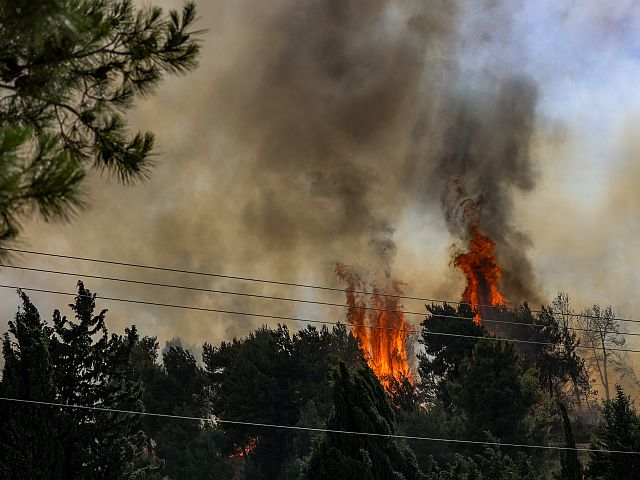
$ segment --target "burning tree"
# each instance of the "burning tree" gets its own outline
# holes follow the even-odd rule
[[[405,319],[400,298],[403,294],[401,282],[392,278],[383,286],[373,282],[370,286],[371,292],[364,293],[368,285],[358,275],[350,271],[342,264],[336,264],[336,275],[347,285],[346,294],[348,308],[347,319],[369,365],[386,389],[392,389],[394,384],[413,379],[408,360],[408,345],[414,329]]]
[[[471,238],[469,242],[469,252],[457,254],[454,258],[454,265],[466,275],[467,284],[462,296],[462,301],[470,303],[472,308],[476,313],[474,320],[478,325],[481,321],[480,312],[488,306],[505,306],[505,299],[498,287],[498,282],[502,275],[502,270],[498,265],[494,251],[495,243],[480,232],[476,224],[470,224]]]

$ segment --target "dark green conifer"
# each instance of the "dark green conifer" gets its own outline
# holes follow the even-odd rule
[[[468,421],[468,435],[479,439],[489,432],[500,440],[521,443],[526,437],[526,429],[522,422],[539,398],[539,389],[537,383],[537,372],[533,370],[525,371],[512,343],[487,339],[478,341],[470,357],[463,362],[459,378],[448,386],[454,405],[466,414]]]
[[[22,478],[29,478],[34,480],[61,479],[64,446],[59,441],[59,432],[65,428],[64,419],[69,412],[58,410],[54,412],[50,407],[1,401],[0,406],[0,478],[10,480]],[[9,322],[9,331],[4,335],[3,346],[4,367],[0,387],[0,396],[9,398],[26,399],[48,402],[54,402],[58,399],[54,383],[53,366],[49,350],[51,330],[41,319],[37,310],[25,293],[19,292],[23,303],[13,322]]]
[[[5,363],[1,385],[2,395],[12,398],[50,402],[76,406],[87,406],[138,411],[142,410],[141,390],[138,384],[128,379],[129,359],[132,348],[138,338],[135,328],[127,329],[124,336],[108,334],[105,324],[106,309],[95,315],[95,297],[80,281],[75,301],[71,306],[76,318],[70,320],[55,310],[52,325],[42,322],[37,311],[25,294],[21,293],[23,304],[4,339],[3,348]],[[153,468],[153,462],[147,461],[146,440],[141,429],[140,416],[92,410],[3,402],[0,419],[2,433],[0,437],[0,470],[7,479],[35,479],[70,480],[90,478],[95,479],[128,479],[135,475],[143,476]]]
[[[333,430],[376,433],[383,436],[374,436],[333,433],[327,433],[319,440],[312,453],[305,468],[305,475],[308,480],[323,480],[331,478],[347,478],[357,480],[412,480],[424,478],[417,465],[416,459],[408,447],[396,439],[384,436],[395,434],[394,411],[383,388],[371,370],[364,365],[351,372],[342,362],[333,375],[333,388],[334,410],[327,423],[327,428]]]
[[[617,394],[613,399],[604,402],[602,410],[602,418],[594,433],[594,437],[591,444],[592,449],[616,451],[640,452],[640,418],[633,408],[630,398],[623,391],[619,384],[616,388]],[[597,480],[630,480],[638,478],[640,470],[640,455],[602,452],[590,452],[586,478]]]

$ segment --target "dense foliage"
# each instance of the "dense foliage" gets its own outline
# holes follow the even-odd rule
[[[430,306],[421,327],[418,378],[413,382],[399,382],[385,390],[368,366],[353,336],[345,326],[317,329],[310,326],[292,334],[285,326],[259,328],[247,336],[217,345],[204,343],[201,359],[174,340],[161,350],[156,337],[140,337],[133,326],[123,336],[107,334],[104,310],[96,314],[95,296],[80,283],[70,319],[55,311],[50,322],[44,321],[26,295],[19,292],[23,303],[3,340],[4,365],[0,396],[41,402],[45,404],[3,402],[0,417],[0,474],[2,478],[105,479],[243,479],[314,480],[339,478],[453,480],[632,479],[640,468],[638,456],[619,452],[640,452],[640,417],[620,386],[615,397],[595,406],[585,359],[578,354],[581,341],[552,305],[535,315],[526,305],[516,311],[499,310],[492,318],[500,321],[499,328],[477,326],[468,307]],[[141,416],[79,407],[93,407],[163,414]],[[504,342],[499,335],[507,330],[511,338],[530,339],[532,343]],[[528,448],[521,445],[550,445],[564,448],[559,450]],[[462,444],[429,439],[463,439]],[[591,453],[579,451],[590,441]],[[56,407],[46,403],[62,403],[74,407]]]
[[[415,379],[392,380],[385,391],[347,327],[307,327],[293,333],[283,326],[264,327],[228,342],[203,344],[201,358],[176,342],[161,350],[157,337],[141,337],[133,325],[121,335],[108,333],[105,310],[96,310],[96,297],[80,281],[69,318],[56,309],[50,321],[43,320],[27,295],[19,291],[22,305],[2,339],[3,368],[0,389],[0,479],[58,480],[111,479],[184,480],[227,479],[274,480],[374,479],[407,480],[628,480],[640,477],[640,418],[628,394],[616,382],[626,382],[626,388],[640,385],[624,349],[624,332],[612,309],[595,305],[576,317],[565,294],[535,313],[526,304],[514,310],[496,306],[479,326],[469,305],[429,305],[420,329]],[[0,0],[0,248],[19,235],[21,221],[36,212],[47,221],[64,220],[85,205],[84,180],[91,168],[106,173],[127,184],[148,177],[154,140],[152,132],[129,132],[125,116],[137,98],[151,94],[165,74],[182,74],[195,68],[198,51],[195,4],[165,14],[156,6],[138,8],[133,0]]]
[[[367,480],[401,479],[414,480],[423,478],[413,454],[406,445],[393,438],[385,436],[396,432],[394,411],[379,381],[367,366],[363,366],[350,373],[344,363],[340,363],[338,369],[333,372],[333,410],[325,425],[331,430],[374,433],[381,436],[353,435],[342,433],[325,433],[314,447],[305,469],[305,479],[318,480],[332,478],[352,478],[356,480]]]
[[[602,418],[595,430],[595,435],[592,447],[598,450],[609,450],[617,452],[624,451],[640,451],[640,417],[631,404],[630,399],[618,385],[616,397],[605,401],[602,410]],[[594,451],[590,453],[587,471],[588,478],[599,479],[609,479],[630,480],[638,477],[640,470],[640,455],[625,455],[617,453],[604,453],[600,451]]]
[[[75,407],[94,407],[115,409],[138,410],[142,408],[142,392],[139,384],[129,379],[131,350],[139,338],[134,328],[127,330],[125,336],[108,335],[105,323],[105,310],[95,314],[95,297],[80,282],[75,302],[71,307],[76,318],[72,321],[55,310],[51,323],[42,321],[37,310],[25,294],[21,293],[23,304],[3,340],[4,369],[0,389],[0,395],[4,397],[71,405],[75,408],[63,408],[25,403],[3,403],[0,419],[0,472],[3,479],[120,479],[148,473],[154,469],[154,462],[148,457],[148,443],[138,416],[120,415],[106,411],[81,409]]]

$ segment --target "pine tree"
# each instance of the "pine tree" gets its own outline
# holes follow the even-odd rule
[[[221,418],[272,424],[310,426],[303,421],[327,417],[332,403],[327,374],[329,367],[343,361],[350,365],[363,360],[357,342],[343,325],[332,330],[309,327],[292,336],[286,327],[280,326],[276,329],[261,328],[244,338],[222,343],[218,348],[205,344],[203,356],[206,369],[213,383],[214,394],[213,413]],[[254,478],[280,479],[285,469],[290,479],[296,467],[294,458],[301,458],[311,447],[312,435],[302,432],[226,424],[224,428],[229,445],[228,453],[232,454],[249,444],[254,447],[249,456],[244,458],[248,470],[254,471]]]
[[[19,233],[20,219],[36,210],[47,220],[65,219],[84,204],[81,188],[86,169],[92,167],[109,172],[125,183],[147,178],[154,139],[152,132],[129,133],[123,113],[130,109],[137,97],[151,93],[165,73],[183,73],[195,68],[199,46],[192,28],[196,18],[194,3],[186,3],[181,13],[173,10],[166,16],[159,7],[135,8],[133,0],[60,0],[54,1],[0,0],[0,158],[0,241],[11,240]]]
[[[568,396],[583,395],[590,391],[589,375],[583,358],[578,354],[580,342],[576,334],[570,326],[571,316],[563,312],[569,313],[568,298],[564,294],[559,294],[552,305],[545,307],[534,317],[533,313],[526,304],[516,311],[507,313],[507,318],[515,323],[505,333],[504,337],[519,338],[537,343],[523,343],[518,345],[518,350],[522,355],[527,366],[537,368],[539,375],[539,383],[542,390],[550,400],[559,396],[561,400]]]
[[[424,347],[424,353],[418,354],[419,362],[418,371],[420,375],[421,388],[424,397],[434,401],[436,397],[447,406],[451,403],[446,388],[447,382],[458,378],[463,361],[469,356],[478,341],[477,337],[486,335],[486,330],[472,321],[475,314],[468,304],[460,304],[457,309],[448,304],[440,305],[433,304],[427,307],[429,314],[421,324],[421,337],[419,341]]]
[[[273,330],[263,328],[251,333],[247,339],[222,344],[217,349],[205,344],[204,355],[205,366],[214,384],[213,414],[226,419],[289,425],[296,425],[299,405],[292,384],[292,366],[291,361],[292,339],[286,326]],[[286,460],[293,432],[279,429],[268,430],[238,425],[223,425],[229,443],[228,454],[233,454],[254,442],[258,446],[251,452],[248,461],[265,478],[276,478]]]
[[[198,417],[206,417],[209,413],[208,409],[210,401],[211,384],[205,373],[191,353],[180,347],[170,347],[164,351],[162,366],[156,363],[158,352],[158,343],[155,338],[144,337],[134,347],[133,374],[142,384],[145,409],[153,412]],[[173,479],[188,480],[200,480],[220,478],[231,478],[233,469],[221,451],[221,446],[225,444],[223,432],[209,423],[203,423],[181,419],[174,419],[147,417],[144,422],[144,429],[154,443],[153,454],[164,462],[163,474]]]
[[[352,372],[342,362],[333,376],[334,411],[327,422],[327,429],[349,431],[376,433],[384,436],[351,435],[336,433],[326,433],[318,442],[311,454],[305,469],[305,475],[308,480],[323,480],[331,478],[339,478],[385,480],[389,479],[404,480],[411,480],[424,478],[417,465],[416,459],[407,446],[390,437],[383,437],[395,433],[395,415],[384,390],[371,370],[364,365]]]
[[[32,126],[0,125],[0,205],[0,245],[5,244],[19,233],[20,219],[37,212],[45,221],[66,220],[79,208],[84,205],[84,197],[80,191],[80,186],[85,176],[84,169],[61,147],[58,136],[49,132],[43,132],[36,137]],[[26,144],[30,144],[30,148],[25,152]]]

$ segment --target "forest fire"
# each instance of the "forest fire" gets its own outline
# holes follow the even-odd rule
[[[402,283],[397,280],[391,279],[383,286],[372,284],[368,303],[363,293],[358,293],[366,290],[367,285],[358,275],[348,271],[344,265],[338,263],[335,271],[339,279],[346,283],[347,287],[346,294],[348,308],[347,321],[365,354],[369,366],[387,389],[393,388],[393,383],[412,379],[407,356],[407,341],[413,330],[410,324],[406,322],[400,301]]]
[[[243,446],[238,446],[232,453],[228,458],[239,458],[246,457],[250,454],[256,449],[257,445],[257,437],[250,437],[249,441]]]
[[[454,259],[454,265],[464,272],[467,280],[467,284],[462,296],[462,301],[469,302],[476,314],[473,322],[480,324],[482,306],[505,305],[505,299],[498,287],[498,282],[503,273],[497,262],[494,251],[495,243],[480,232],[476,224],[470,224],[471,238],[469,244],[469,252],[456,255]]]

